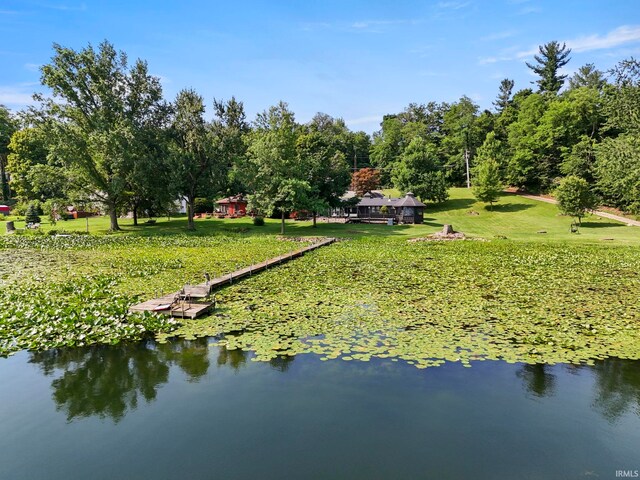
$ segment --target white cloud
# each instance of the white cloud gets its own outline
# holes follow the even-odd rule
[[[24,88],[12,86],[0,86],[0,104],[6,105],[12,107],[22,107],[33,104],[35,103],[32,97],[32,92],[25,91]]]
[[[40,68],[40,65],[38,64],[30,63],[26,63],[24,66],[25,69],[34,72],[38,72]]]
[[[567,41],[567,45],[575,52],[581,52],[602,49],[606,49],[618,46],[627,43],[640,41],[640,26],[621,26],[603,36],[593,35],[579,38]]]
[[[562,41],[574,52],[584,52],[596,50],[613,48],[622,45],[640,41],[640,26],[621,26],[603,35],[595,34]],[[516,58],[520,59],[529,57],[539,52],[539,48],[535,47],[528,50],[516,53]]]
[[[516,14],[519,15],[526,15],[543,12],[541,11],[543,10],[539,7],[533,6],[528,6],[530,7],[525,7],[519,10]]]
[[[470,5],[472,3],[469,1],[465,2],[457,1],[447,1],[443,2],[439,2],[436,7],[443,9],[447,9],[458,10]]]
[[[497,32],[481,37],[481,40],[486,41],[491,41],[500,40],[512,37],[518,33],[514,30],[509,30],[507,31]]]

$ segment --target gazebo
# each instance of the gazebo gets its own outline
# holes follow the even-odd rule
[[[399,223],[410,224],[423,224],[423,219],[424,209],[426,205],[416,199],[413,193],[409,192],[402,198],[398,199],[394,202],[395,212]]]

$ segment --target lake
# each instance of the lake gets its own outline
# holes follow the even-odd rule
[[[472,362],[472,369],[452,362],[423,370],[399,361],[373,359],[369,362],[336,360],[322,361],[313,353],[255,363],[251,353],[211,346],[208,339],[160,344],[150,341],[127,345],[19,353],[0,361],[0,479],[179,479],[270,479],[281,478],[332,479],[487,479],[504,478],[535,479],[616,478],[616,471],[640,469],[640,361],[608,359],[591,366],[510,364],[500,361]]]

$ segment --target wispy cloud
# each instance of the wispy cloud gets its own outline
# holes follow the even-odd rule
[[[23,107],[28,105],[32,105],[35,103],[32,97],[32,93],[25,91],[25,88],[18,86],[0,86],[0,103],[12,107]]]
[[[391,27],[403,25],[417,25],[423,21],[419,19],[365,19],[363,20],[357,20],[350,22],[338,22],[334,23],[326,22],[307,22],[300,24],[300,29],[304,31],[314,31],[329,30],[346,31],[360,33],[383,33],[389,30]]]
[[[515,36],[518,32],[514,30],[506,30],[508,31],[496,32],[492,33],[488,35],[481,37],[480,40],[485,41],[492,41],[501,40]]]
[[[541,13],[543,9],[537,6],[527,6],[522,8],[516,12],[516,15],[528,15],[530,14]]]
[[[40,66],[39,64],[31,63],[26,63],[24,66],[25,69],[32,72],[38,72],[40,68]]]
[[[464,2],[462,1],[442,1],[437,4],[437,7],[441,9],[445,9],[458,10],[468,6],[473,2],[469,1]]]
[[[625,44],[640,41],[640,26],[622,26],[603,36],[594,35],[583,37],[567,41],[567,45],[575,52],[581,52],[602,49],[606,49],[616,47]]]
[[[35,4],[40,7],[54,10],[65,11],[86,11],[87,7],[85,3],[81,3],[77,5],[63,4],[55,3],[57,4],[48,3],[44,3],[40,2]]]

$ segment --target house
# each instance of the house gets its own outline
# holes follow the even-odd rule
[[[393,198],[384,196],[381,192],[373,191],[365,194],[354,207],[346,207],[339,211],[335,209],[331,214],[335,216],[341,215],[348,218],[350,222],[369,223],[385,223],[391,218],[394,223],[411,224],[423,224],[425,204],[416,199],[413,193],[409,192],[403,197],[399,198]],[[344,198],[353,198],[349,193]]]
[[[236,195],[219,200],[215,203],[218,205],[217,213],[222,214],[226,216],[242,216],[246,215],[247,202],[242,195]]]
[[[11,211],[11,207],[10,207],[6,205],[0,205],[0,214],[7,215],[9,215]]]

